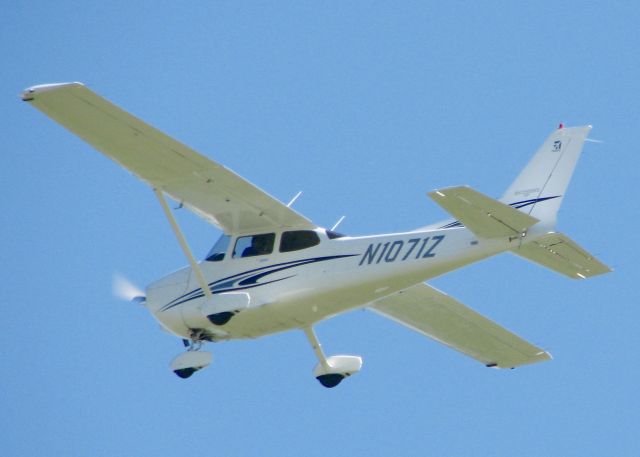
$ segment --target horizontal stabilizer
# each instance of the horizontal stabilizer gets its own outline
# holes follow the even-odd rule
[[[498,238],[514,236],[518,236],[540,221],[508,205],[491,198],[466,186],[459,186],[433,191],[428,194],[433,200],[456,218],[477,236],[484,238]]]
[[[605,265],[598,260],[565,235],[561,233],[551,233],[510,251],[516,254],[566,276],[575,279],[583,279],[612,271],[609,267]]]
[[[479,314],[453,298],[426,284],[420,284],[376,301],[371,305],[370,309],[467,355],[490,367],[509,368],[551,359],[549,354]]]

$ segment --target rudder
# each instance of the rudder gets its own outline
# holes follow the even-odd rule
[[[590,126],[564,128],[560,125],[546,140],[499,201],[510,205],[540,220],[545,229],[551,230],[555,228],[557,214],[583,148],[584,142],[590,131]]]

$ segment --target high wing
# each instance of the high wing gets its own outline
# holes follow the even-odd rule
[[[419,284],[374,302],[369,308],[374,311],[465,354],[490,367],[510,368],[551,359],[549,354],[486,318],[449,296],[426,284]]]
[[[227,233],[242,233],[266,231],[284,227],[307,228],[315,227],[309,220],[223,166],[207,158],[126,112],[79,83],[63,83],[31,87],[23,92],[22,98],[156,189],[161,190],[209,222],[218,226]]]

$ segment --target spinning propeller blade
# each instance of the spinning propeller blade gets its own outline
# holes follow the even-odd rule
[[[112,288],[114,296],[125,301],[130,301],[142,304],[144,304],[146,298],[145,293],[129,280],[119,273],[114,273]]]

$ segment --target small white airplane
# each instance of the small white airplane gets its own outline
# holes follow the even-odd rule
[[[316,226],[308,219],[277,200],[239,176],[115,106],[80,83],[36,85],[23,91],[22,98],[150,185],[164,211],[190,265],[155,282],[131,299],[143,304],[166,330],[182,339],[187,350],[172,360],[171,369],[183,379],[212,363],[211,353],[200,350],[204,342],[254,338],[286,330],[301,329],[306,335],[319,361],[312,373],[323,386],[331,388],[361,369],[362,357],[347,355],[325,356],[312,327],[320,321],[357,308],[367,308],[476,359],[488,367],[509,368],[551,359],[549,354],[479,314],[448,295],[426,284],[427,280],[503,252],[510,252],[574,279],[582,279],[612,271],[565,235],[556,231],[556,216],[591,126],[555,129],[499,201],[465,186],[438,189],[428,195],[452,215],[453,219],[402,233],[352,237]],[[165,194],[224,231],[204,260],[196,261],[166,202]]]

